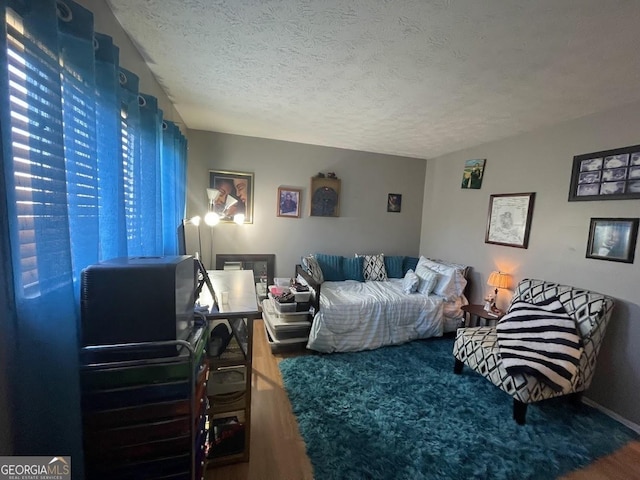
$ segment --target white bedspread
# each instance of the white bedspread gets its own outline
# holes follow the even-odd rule
[[[390,279],[386,282],[361,282],[349,280],[338,282],[324,282],[321,289],[320,308],[314,319],[307,347],[320,352],[355,351],[373,349],[386,345],[400,344],[414,339],[443,336],[443,298],[435,295],[426,296],[418,293],[406,294],[402,292],[402,279]]]

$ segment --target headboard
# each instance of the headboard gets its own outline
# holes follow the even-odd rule
[[[316,313],[319,309],[320,294],[321,290],[321,284],[316,283],[311,276],[304,269],[301,264],[296,264],[295,268],[294,279],[297,279],[299,275],[304,279],[309,286],[311,292],[310,301],[313,308]]]

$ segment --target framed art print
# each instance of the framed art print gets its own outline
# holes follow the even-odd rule
[[[530,229],[535,197],[535,193],[498,194],[490,196],[490,200],[485,241],[485,243],[489,243],[520,248],[528,248]]]
[[[310,203],[311,205],[310,216],[338,217],[340,208],[340,192],[341,182],[339,178],[319,177],[311,177],[311,196]]]
[[[394,212],[398,213],[401,212],[402,198],[402,194],[390,193],[388,195],[387,208],[387,212]]]
[[[617,200],[626,199],[640,199],[640,145],[574,156],[569,197],[569,201]]]
[[[633,263],[634,259],[639,222],[639,218],[591,218],[589,232],[587,247],[586,258],[605,260],[628,263]]]
[[[277,216],[281,217],[300,218],[300,210],[301,190],[287,187],[278,187],[278,201]]]
[[[253,223],[253,203],[254,173],[249,173],[213,170],[209,170],[209,188],[217,190],[213,200],[213,210],[219,215],[222,222],[233,222],[237,215],[244,215],[244,223]]]
[[[486,159],[475,159],[471,160],[466,160],[463,172],[463,177],[461,185],[461,188],[466,189],[479,189],[481,188]]]

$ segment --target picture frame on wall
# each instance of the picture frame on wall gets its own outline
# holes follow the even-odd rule
[[[466,189],[479,189],[481,188],[486,159],[474,159],[465,161],[465,166],[463,172],[463,177],[461,185],[461,188]]]
[[[635,254],[638,229],[640,219],[636,218],[591,218],[590,222],[588,242],[587,245],[586,258],[628,263],[633,263]]]
[[[301,199],[301,190],[287,187],[278,187],[278,201],[277,216],[279,217],[300,218],[301,207],[300,203]]]
[[[253,223],[254,178],[254,174],[252,173],[217,170],[209,170],[209,188],[217,191],[213,200],[213,211],[219,215],[221,222],[236,222],[240,219],[239,215],[244,215],[244,219],[241,223]]]
[[[490,196],[489,209],[485,239],[485,243],[522,248],[526,249],[528,246],[535,196],[534,192],[526,193],[498,194]]]
[[[310,216],[331,217],[339,217],[340,213],[340,197],[341,181],[337,178],[316,176],[311,178]]]
[[[571,183],[569,195],[569,201],[618,200],[625,199],[640,199],[640,144],[627,147],[574,156],[571,178]]]
[[[400,213],[402,204],[402,195],[395,193],[388,193],[387,209],[387,213],[388,212]]]

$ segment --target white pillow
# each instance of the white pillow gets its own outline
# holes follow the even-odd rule
[[[430,269],[423,264],[418,263],[417,267],[415,272],[419,279],[419,285],[417,291],[422,294],[430,294],[435,288],[441,275],[434,271]]]
[[[384,254],[372,255],[362,255],[356,254],[356,257],[364,257],[363,266],[363,273],[365,281],[387,281],[387,275],[384,263]]]
[[[422,265],[440,274],[436,285],[433,292],[438,295],[444,297],[447,301],[451,301],[460,296],[463,292],[467,282],[460,270],[455,267],[438,263],[421,256],[415,271]]]
[[[402,287],[404,294],[410,294],[417,291],[420,282],[419,278],[412,269],[408,270],[403,279]]]

